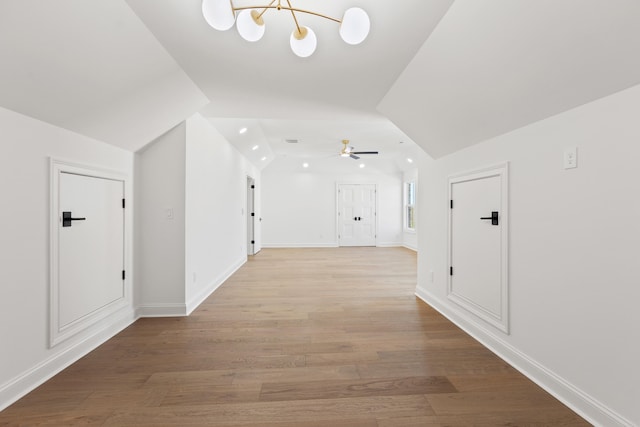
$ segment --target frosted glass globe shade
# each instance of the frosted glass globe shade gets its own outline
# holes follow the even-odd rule
[[[354,7],[347,10],[344,15],[339,30],[340,35],[345,42],[352,45],[356,45],[365,40],[369,33],[370,27],[370,21],[368,15],[363,9]]]
[[[303,33],[307,32],[306,33],[303,38],[300,39],[296,36],[298,32],[297,28],[293,30],[293,31],[290,37],[290,45],[292,50],[296,55],[300,57],[305,58],[313,54],[317,46],[317,39],[315,33],[308,27],[301,27]]]
[[[202,13],[207,23],[216,30],[224,31],[230,29],[233,25],[235,21],[235,15],[229,0],[203,0],[202,5]]]
[[[242,11],[238,16],[236,22],[236,26],[239,33],[241,37],[247,41],[254,42],[260,40],[264,34],[265,30],[265,26],[264,23],[261,25],[257,23],[254,19],[251,14],[252,10],[247,9]]]

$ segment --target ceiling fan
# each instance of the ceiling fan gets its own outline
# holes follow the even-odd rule
[[[340,152],[340,156],[343,157],[351,157],[351,158],[356,160],[360,159],[360,157],[356,155],[371,154],[378,154],[378,151],[353,151],[354,147],[348,145],[349,141],[350,140],[342,140],[343,147],[341,151]]]

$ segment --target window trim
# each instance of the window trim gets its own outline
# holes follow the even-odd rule
[[[416,182],[413,180],[409,181],[405,181],[403,187],[403,228],[404,232],[412,233],[416,233],[417,229],[416,224],[416,197],[417,199],[416,190]],[[413,210],[412,211],[413,221],[413,227],[409,227],[409,209]],[[410,203],[409,197],[410,187],[413,195],[413,203]]]

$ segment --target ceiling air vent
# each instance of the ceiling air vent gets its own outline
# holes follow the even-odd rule
[[[297,139],[285,139],[285,142],[291,144],[296,144],[300,141]]]

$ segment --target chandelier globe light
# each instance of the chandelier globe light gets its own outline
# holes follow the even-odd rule
[[[205,0],[202,4],[202,12],[205,19],[208,24],[215,29],[221,31],[225,31],[231,28],[235,22],[235,15],[233,9],[229,7],[229,1],[209,1]]]
[[[254,42],[260,40],[264,34],[265,30],[264,22],[257,11],[248,9],[240,12],[236,20],[236,25],[238,32],[243,39],[250,42]]]
[[[294,29],[290,37],[290,45],[293,52],[300,57],[305,58],[313,54],[317,46],[317,39],[315,33],[308,27],[302,26],[300,30]]]
[[[285,0],[286,4],[282,4],[282,0],[272,0],[265,5],[241,6],[235,7],[233,0],[202,0],[202,13],[207,23],[216,30],[225,31],[231,28],[235,23],[238,32],[243,39],[250,42],[260,41],[265,32],[265,22],[263,16],[269,10],[286,11],[290,12],[293,19],[294,27],[290,37],[290,46],[295,55],[303,58],[308,57],[315,52],[317,45],[317,38],[315,33],[310,27],[301,25],[298,20],[298,14],[314,15],[338,23],[340,36],[348,45],[358,45],[366,39],[370,30],[370,22],[368,14],[361,8],[354,7],[346,10],[341,20],[315,12],[293,7],[290,0]]]

